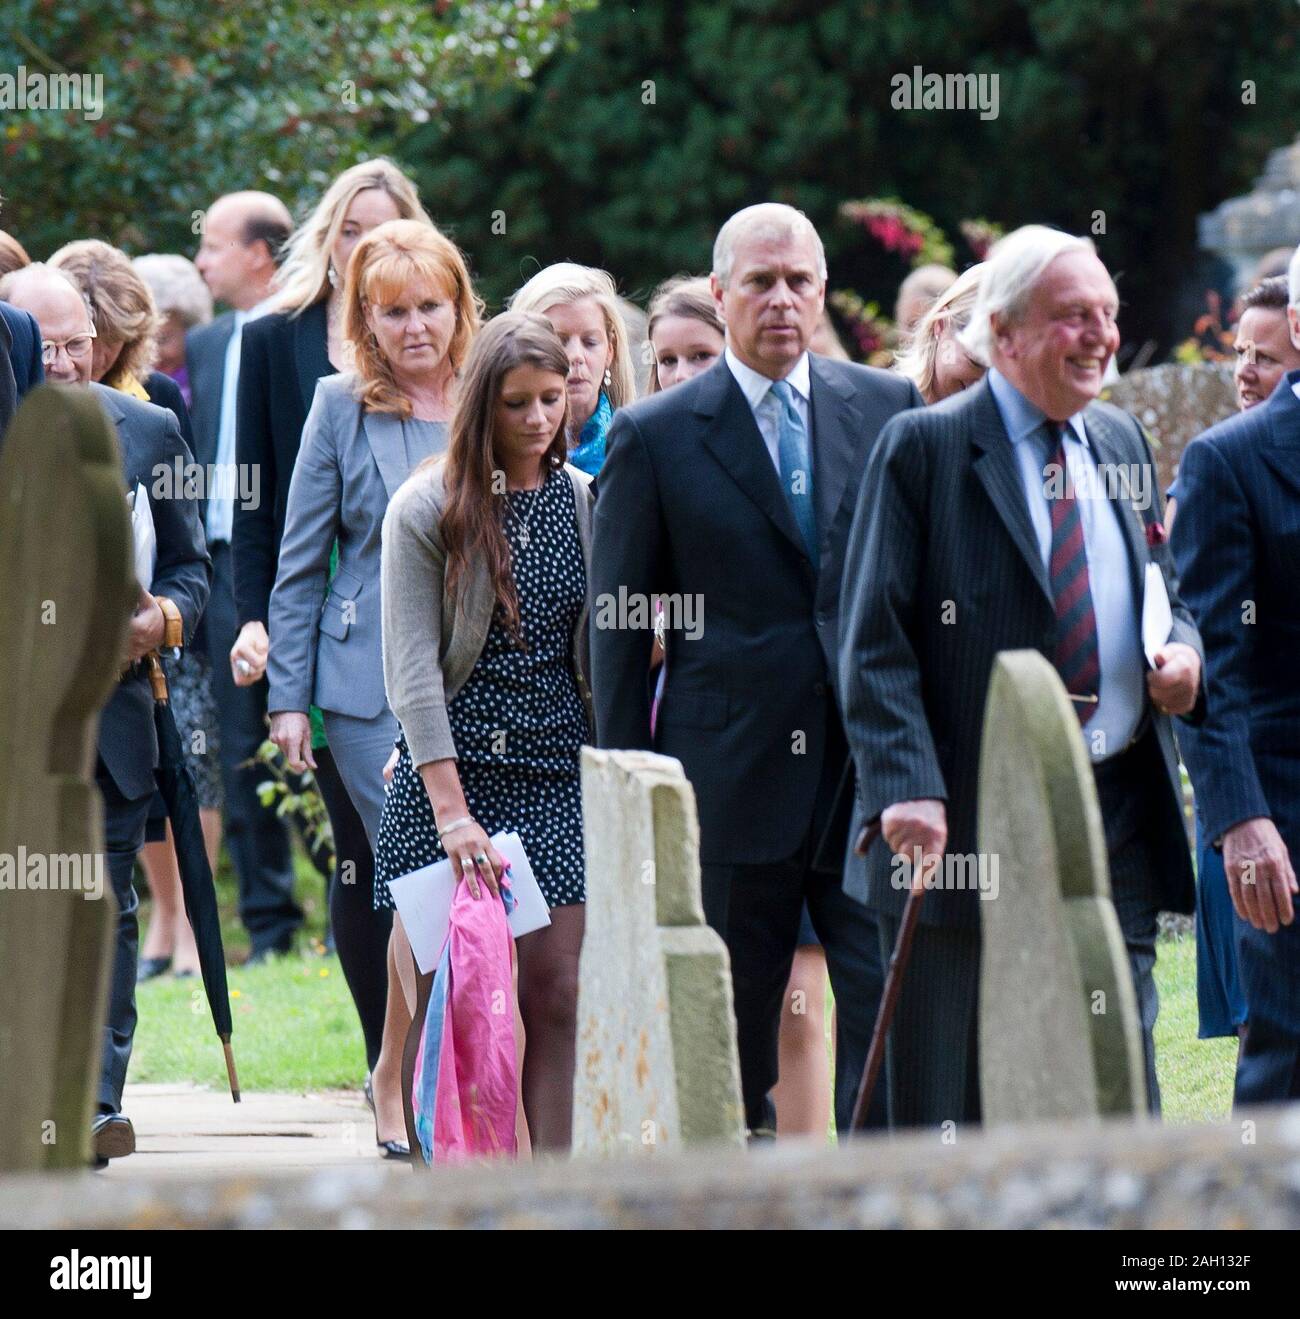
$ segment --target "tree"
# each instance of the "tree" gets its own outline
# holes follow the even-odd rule
[[[767,198],[796,203],[812,216],[827,243],[832,279],[891,306],[900,269],[836,213],[847,198],[895,196],[931,215],[951,234],[965,216],[984,216],[1008,229],[1034,219],[1095,236],[1103,257],[1120,278],[1126,339],[1171,342],[1187,330],[1171,324],[1173,294],[1195,255],[1195,216],[1250,183],[1268,150],[1291,139],[1300,107],[1296,5],[1286,0],[960,0],[932,6],[904,0],[684,0],[675,4],[604,5],[575,19],[573,44],[547,59],[529,93],[484,88],[442,124],[410,128],[402,151],[416,160],[431,209],[473,254],[484,292],[498,302],[541,263],[564,258],[604,265],[634,297],[677,270],[706,271],[719,221],[744,204]],[[957,110],[894,109],[891,79],[914,68],[998,77],[998,117]]]
[[[0,74],[23,68],[28,75],[86,74],[102,80],[102,115],[50,110],[5,111],[0,118],[0,183],[7,198],[2,224],[41,256],[74,237],[101,236],[133,250],[193,250],[202,210],[220,193],[247,186],[273,191],[300,213],[340,169],[366,156],[392,150],[399,133],[417,123],[435,124],[486,88],[521,85],[560,41],[572,15],[595,0],[438,0],[430,5],[377,0],[174,0],[8,0],[0,33]]]

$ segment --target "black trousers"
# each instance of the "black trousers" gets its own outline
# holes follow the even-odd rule
[[[137,1019],[135,997],[138,945],[138,900],[133,881],[134,864],[145,839],[145,831],[152,795],[130,800],[121,794],[101,758],[96,765],[96,782],[103,800],[106,859],[111,883],[119,910],[109,996],[98,1101],[101,1110],[119,1112]]]
[[[960,1124],[980,1121],[978,1022],[980,974],[980,928],[959,929],[922,925],[917,928],[887,1047],[890,1127],[935,1126],[950,1121]],[[1154,1115],[1161,1111],[1153,1034],[1159,1007],[1154,974],[1161,871],[1167,861],[1152,837],[1151,822],[1160,818],[1160,793],[1169,791],[1154,733],[1149,730],[1132,748],[1093,768],[1105,832],[1113,902],[1126,945],[1141,1024],[1147,1106]],[[898,932],[898,920],[879,916],[882,964],[887,965]]]
[[[223,786],[225,842],[238,878],[240,918],[249,934],[252,954],[266,950],[287,951],[304,916],[293,896],[294,879],[288,826],[258,800],[256,784],[267,775],[259,767],[245,765],[266,737],[267,684],[264,679],[250,687],[235,686],[228,657],[239,631],[233,593],[232,558],[228,542],[212,542],[213,580],[205,621],[220,728],[220,751]]]
[[[727,942],[732,970],[742,1088],[747,1126],[752,1130],[775,1128],[775,1113],[768,1095],[778,1078],[780,1020],[799,935],[802,907],[806,900],[814,928],[824,948],[836,1007],[835,1117],[838,1130],[847,1134],[880,1000],[882,973],[873,914],[842,891],[840,874],[813,870],[807,843],[794,857],[770,865],[702,866],[702,894],[706,920]],[[869,1124],[880,1128],[885,1122],[884,1086],[879,1086]]]

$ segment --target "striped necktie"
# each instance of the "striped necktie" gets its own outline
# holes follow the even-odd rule
[[[1100,687],[1099,645],[1091,590],[1086,546],[1082,520],[1066,458],[1065,441],[1066,424],[1047,421],[1045,425],[1050,466],[1044,471],[1044,486],[1050,513],[1051,532],[1049,577],[1057,622],[1052,660],[1071,697],[1096,698]],[[1095,699],[1074,702],[1080,723],[1086,725],[1098,709]]]
[[[773,382],[770,392],[778,401],[778,456],[781,484],[814,568],[819,565],[818,540],[813,499],[811,460],[808,432],[802,417],[794,402],[793,390],[788,381],[783,379]]]

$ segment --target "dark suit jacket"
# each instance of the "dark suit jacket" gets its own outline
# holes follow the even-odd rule
[[[125,489],[130,492],[142,484],[150,500],[157,541],[157,557],[151,593],[171,597],[181,613],[187,645],[205,607],[210,589],[211,567],[195,499],[158,497],[169,490],[155,490],[160,468],[171,471],[178,455],[185,464],[192,459],[173,413],[98,384],[90,385],[116,429],[121,448]],[[101,715],[97,750],[122,795],[134,800],[153,793],[157,752],[152,693],[144,673],[119,681]]]
[[[0,443],[23,395],[32,387],[44,380],[39,329],[30,314],[0,301]]]
[[[237,502],[234,512],[232,543],[235,603],[240,627],[251,621],[268,622],[270,595],[275,582],[280,546],[284,533],[290,481],[318,379],[335,373],[328,357],[325,300],[294,317],[284,313],[266,315],[248,324],[243,331],[238,399],[237,462],[258,472],[258,508],[247,509]]]
[[[858,771],[859,799],[851,837],[893,803],[927,797],[946,800],[949,852],[975,854],[978,776],[983,718],[991,667],[999,651],[1031,648],[1049,653],[1056,629],[1054,606],[1014,453],[987,380],[935,406],[895,418],[881,438],[862,486],[846,561],[841,679],[846,727]],[[1159,855],[1166,856],[1164,907],[1189,912],[1194,904],[1193,873],[1183,825],[1177,757],[1170,718],[1152,713],[1170,784],[1165,809],[1150,823]],[[1143,574],[1149,557],[1162,566],[1174,615],[1173,639],[1201,649],[1195,626],[1181,599],[1167,543],[1149,549],[1144,528],[1161,518],[1154,467],[1149,472],[1154,504],[1141,516],[1126,501],[1115,502],[1129,548],[1136,628],[1140,626]],[[1108,404],[1094,403],[1083,416],[1098,462],[1153,464],[1145,438],[1135,420]],[[891,855],[882,837],[875,839],[865,860],[849,853],[845,891],[877,910],[898,916],[907,894],[891,885]],[[927,893],[921,920],[933,924],[971,927],[979,922],[977,893],[937,890]]]
[[[683,626],[668,629],[666,684],[652,749],[680,760],[696,792],[704,863],[757,864],[789,859],[813,830],[813,841],[838,872],[841,847],[848,813],[836,818],[831,807],[848,765],[835,695],[839,590],[846,537],[867,457],[889,417],[922,401],[911,383],[886,372],[810,356],[814,501],[820,538],[820,570],[814,570],[749,405],[725,360],[684,384],[617,411],[610,429],[608,455],[599,477],[594,523],[592,621],[593,688],[600,747],[651,749],[648,667],[652,638],[647,628],[607,626],[619,600],[658,593],[695,599],[703,606],[701,635],[694,639]]]
[[[1184,451],[1178,474],[1178,509],[1172,533],[1184,593],[1204,637],[1207,662],[1207,715],[1200,727],[1180,737],[1208,836],[1215,840],[1232,826],[1250,818],[1271,816],[1285,839],[1294,864],[1300,861],[1300,684],[1295,673],[1300,650],[1300,401],[1291,388],[1300,378],[1300,369],[1286,375],[1268,401],[1212,427]],[[1243,614],[1250,602],[1255,612],[1248,622]]]
[[[10,337],[9,355],[19,399],[45,380],[42,358],[41,335],[37,322],[29,313],[0,301],[0,319],[8,329]]]
[[[192,403],[190,414],[194,438],[194,459],[205,468],[216,460],[223,389],[226,351],[234,328],[234,312],[227,312],[206,325],[192,328],[186,335],[186,360]],[[206,517],[206,496],[200,503],[200,519]]]

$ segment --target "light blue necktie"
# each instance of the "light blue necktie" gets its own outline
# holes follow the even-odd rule
[[[787,380],[782,379],[772,383],[771,392],[778,402],[778,457],[782,487],[814,567],[819,564],[818,541],[813,494],[810,446],[807,428],[795,404],[792,388]]]

